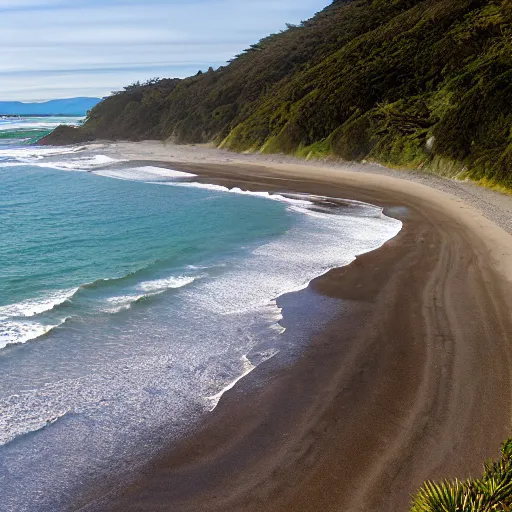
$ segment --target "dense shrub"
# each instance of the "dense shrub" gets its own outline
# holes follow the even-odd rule
[[[307,147],[322,148],[321,155],[329,146],[333,153],[347,159],[369,158],[394,165],[438,168],[441,162],[449,162],[473,178],[512,186],[511,156],[512,150],[512,0],[337,0],[309,20],[263,39],[235,58],[226,66],[182,80],[157,79],[145,84],[134,84],[108,98],[93,109],[83,129],[99,138],[140,140],[150,138],[169,139],[185,143],[213,142],[237,151],[256,150],[302,154]]]

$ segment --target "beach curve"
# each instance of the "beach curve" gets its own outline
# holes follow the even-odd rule
[[[421,184],[389,176],[318,165],[231,155],[208,150],[145,143],[108,145],[104,154],[160,163],[176,170],[195,173],[207,182],[256,190],[302,192],[368,202],[385,208],[385,214],[399,216],[404,224],[402,232],[378,251],[361,256],[349,267],[334,270],[312,283],[308,290],[281,298],[287,337],[297,335],[302,321],[289,305],[303,294],[340,299],[344,312],[312,338],[302,358],[291,367],[279,367],[278,357],[266,362],[224,394],[218,406],[199,431],[152,462],[132,484],[123,486],[108,496],[95,496],[91,489],[75,509],[139,511],[226,511],[407,510],[411,494],[428,478],[463,478],[480,472],[482,460],[497,454],[500,442],[510,435],[512,394],[511,358],[512,322],[510,315],[512,279],[512,235],[460,198]]]

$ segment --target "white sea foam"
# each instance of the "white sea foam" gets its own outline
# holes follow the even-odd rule
[[[121,296],[110,297],[106,299],[107,305],[101,310],[104,312],[113,314],[130,309],[134,303],[144,297],[144,295],[123,295]]]
[[[180,187],[197,188],[219,192],[229,193],[259,197],[265,199],[278,201],[288,203],[297,206],[312,206],[314,203],[308,199],[304,199],[281,194],[277,194],[261,191],[262,192],[243,190],[238,187],[230,188],[220,185],[196,182],[167,182],[166,185]]]
[[[252,363],[249,359],[247,355],[243,355],[241,359],[242,367],[242,373],[226,385],[217,393],[211,396],[206,397],[207,405],[207,409],[211,412],[217,407],[223,395],[235,387],[238,382],[239,382],[251,373],[261,364],[266,361],[267,361],[279,353],[278,349],[274,349],[261,354],[257,364]]]
[[[143,293],[131,293],[118,296],[108,297],[105,301],[108,305],[101,310],[107,313],[116,313],[130,309],[134,303],[146,297],[150,297],[158,295],[165,292],[166,290],[182,288],[195,281],[198,277],[184,277],[186,276],[175,277],[171,277],[142,282],[136,286],[136,290]]]
[[[21,118],[4,118],[0,119],[0,131],[25,130],[29,131],[32,130],[50,130],[56,128],[59,124],[78,125],[84,118],[68,117],[31,118],[19,117]]]
[[[20,433],[28,433],[35,432],[53,424],[61,418],[65,416],[69,411],[61,410],[53,412],[47,416],[40,416],[37,414],[27,414],[23,416],[23,431],[21,432],[13,431],[12,427],[7,422],[8,414],[2,414],[2,404],[0,404],[0,445],[5,444],[13,440]]]
[[[212,411],[216,408],[221,398],[225,393],[233,388],[237,383],[256,369],[256,366],[252,364],[249,360],[245,354],[242,358],[242,363],[243,367],[242,374],[236,378],[220,390],[219,392],[212,396],[206,397],[206,399],[210,402],[209,406],[209,410]]]
[[[350,264],[356,256],[376,249],[399,232],[401,228],[401,222],[381,215],[377,216],[341,215],[319,212],[309,215],[310,211],[304,207],[303,220],[286,233],[254,250],[247,258],[240,261],[236,268],[219,276],[214,280],[203,283],[201,287],[203,292],[197,299],[204,307],[219,314],[230,315],[259,308],[283,294],[303,289],[314,279],[334,268]]]
[[[197,175],[193,174],[159,167],[150,166],[143,166],[141,167],[98,170],[94,173],[106,177],[127,180],[137,181],[152,182],[158,177],[167,179],[171,178],[178,179],[194,177]]]
[[[62,324],[64,320],[61,322],[50,325],[42,324],[35,321],[11,320],[2,320],[0,323],[0,350],[10,345],[23,344],[40,337],[48,333],[55,328]]]
[[[31,317],[48,311],[70,299],[78,291],[78,287],[72,289],[55,291],[49,292],[39,298],[28,299],[21,302],[4,306],[0,306],[0,321],[10,317]]]
[[[11,168],[23,166],[33,165],[32,162],[23,162],[18,160],[13,162],[11,161],[8,162],[0,161],[0,167],[5,168]]]
[[[4,149],[0,149],[0,157],[15,158],[23,162],[32,162],[43,159],[46,157],[67,154],[74,154],[85,150],[85,147],[39,147],[36,146],[32,147]]]
[[[223,395],[261,364],[296,341],[283,336],[282,313],[275,299],[285,293],[306,287],[311,280],[332,268],[350,263],[356,255],[376,249],[398,233],[402,223],[384,216],[379,208],[354,203],[355,211],[330,209],[314,203],[308,196],[255,193],[262,198],[286,202],[297,216],[291,230],[256,248],[252,248],[232,259],[226,257],[209,279],[199,279],[191,287],[192,277],[179,275],[124,285],[117,295],[104,300],[111,313],[126,308],[142,297],[175,288],[176,292],[161,295],[152,308],[134,308],[115,330],[104,329],[103,321],[87,323],[87,337],[78,330],[58,331],[40,375],[43,383],[25,392],[0,394],[1,444],[27,432],[42,429],[37,435],[6,446],[2,453],[7,481],[34,491],[20,507],[19,494],[6,486],[4,501],[7,510],[65,510],[66,492],[56,499],[56,505],[40,501],[60,494],[56,484],[67,490],[82,481],[92,463],[98,476],[111,474],[113,467],[123,467],[126,460],[145,462],[150,450],[158,449],[159,435],[151,436],[152,432],[165,432],[165,444],[175,432],[183,432],[203,409],[214,409]],[[172,183],[177,186],[194,186],[222,192],[252,194],[215,185]],[[201,267],[189,267],[184,273],[196,270],[209,273]],[[15,367],[12,372],[14,380],[22,373]],[[41,428],[64,415],[51,428]],[[77,457],[76,446],[84,447]],[[24,379],[19,386],[26,390]],[[26,358],[36,356],[27,351]]]
[[[136,288],[144,292],[151,292],[164,291],[168,289],[175,289],[183,287],[194,282],[198,277],[189,277],[181,276],[179,277],[172,277],[166,278],[143,282],[138,285]]]
[[[56,124],[51,122],[33,122],[16,121],[12,122],[4,122],[0,123],[0,131],[25,130],[49,130],[55,128]]]
[[[92,157],[85,157],[62,161],[38,162],[33,165],[40,167],[51,168],[59,170],[76,171],[89,171],[100,167],[122,162],[122,160],[116,159],[103,155],[96,155]]]
[[[28,299],[17,303],[0,306],[0,348],[13,344],[23,343],[39,337],[61,324],[60,318],[58,323],[53,322],[57,314],[51,314],[54,309],[73,298],[82,288],[73,288],[73,289],[53,291],[37,298]],[[99,309],[105,313],[114,314],[131,308],[133,304],[143,298],[160,294],[170,289],[176,289],[184,287],[198,279],[200,275],[194,276],[174,276],[142,282],[131,288],[127,288],[122,295],[103,298],[104,306]],[[98,281],[107,284],[112,281],[110,278]],[[38,317],[40,321],[33,321],[32,317]],[[45,324],[41,319],[40,315],[44,316]],[[50,312],[50,316],[44,314]]]

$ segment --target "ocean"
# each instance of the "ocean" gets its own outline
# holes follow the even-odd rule
[[[223,392],[262,363],[282,351],[282,313],[275,300],[283,294],[305,288],[311,280],[333,268],[349,264],[359,254],[376,249],[400,231],[401,222],[384,216],[380,208],[361,203],[289,194],[252,193],[204,183],[192,174],[117,160],[79,148],[38,147],[31,144],[61,122],[80,123],[79,119],[46,118],[0,119],[0,480],[2,511],[63,511],[80,487],[133,472],[165,443],[181,436],[217,406]]]

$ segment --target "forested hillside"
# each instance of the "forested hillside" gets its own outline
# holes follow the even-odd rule
[[[181,143],[211,142],[236,151],[282,152],[302,156],[334,155],[348,160],[369,159],[396,166],[428,168],[451,175],[466,176],[493,184],[512,186],[512,0],[337,0],[308,21],[263,39],[232,60],[227,66],[182,80],[167,79],[132,85],[106,99],[92,110],[84,127],[69,137],[142,140],[147,138],[172,139]],[[65,131],[59,135],[61,141],[68,136]]]

